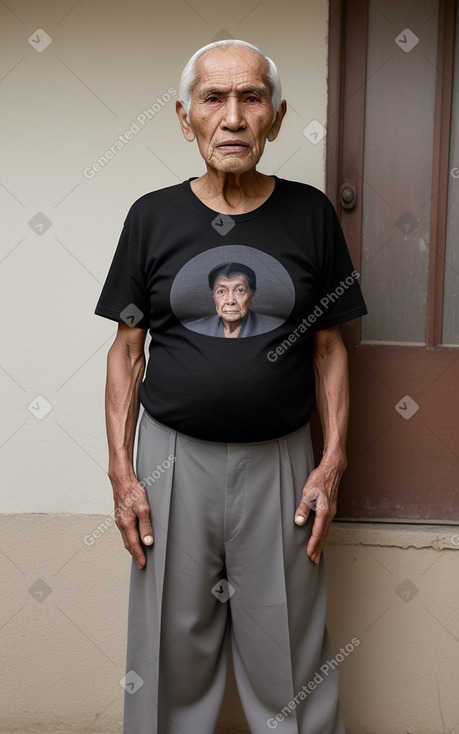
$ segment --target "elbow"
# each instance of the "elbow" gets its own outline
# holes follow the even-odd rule
[[[122,361],[133,369],[140,369],[144,368],[146,363],[144,347],[145,339],[145,331],[140,339],[135,333],[135,338],[128,338],[132,335],[126,333],[126,329],[119,329],[114,341],[109,350],[107,356],[107,366],[113,363]]]
[[[339,331],[336,335],[320,344],[316,344],[313,353],[313,358],[316,362],[321,363],[325,362],[328,358],[339,358],[347,363],[348,356],[346,347],[342,339],[340,332]]]

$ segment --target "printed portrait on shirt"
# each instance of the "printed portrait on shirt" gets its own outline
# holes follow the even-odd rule
[[[239,245],[232,245],[209,250],[190,260],[180,271],[174,281],[171,291],[171,307],[176,316],[187,329],[206,336],[247,338],[271,331],[283,324],[291,312],[295,299],[294,287],[289,275],[283,266],[276,259],[257,249]]]

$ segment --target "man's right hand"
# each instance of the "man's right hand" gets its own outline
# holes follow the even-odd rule
[[[147,563],[142,543],[147,546],[151,546],[153,542],[153,533],[150,518],[150,510],[146,492],[136,477],[133,465],[133,452],[134,440],[139,411],[138,390],[144,373],[145,365],[144,347],[147,330],[136,327],[131,327],[120,321],[115,340],[108,353],[107,364],[106,403],[106,422],[109,453],[109,465],[108,474],[113,488],[116,524],[120,531],[126,548],[141,569]]]
[[[146,564],[146,557],[142,545],[151,546],[154,542],[152,525],[150,518],[150,509],[146,492],[135,476],[127,475],[110,476],[113,489],[115,510],[115,522],[121,533],[125,547],[130,553],[140,569],[144,568]]]

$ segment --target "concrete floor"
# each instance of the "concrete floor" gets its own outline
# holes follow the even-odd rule
[[[84,730],[68,729],[49,728],[35,727],[35,728],[26,730],[22,729],[0,729],[0,734],[90,734],[90,732],[85,732]],[[214,734],[240,734],[241,729],[229,728],[218,728]],[[97,732],[97,734],[119,734],[119,732],[107,731],[105,732]]]

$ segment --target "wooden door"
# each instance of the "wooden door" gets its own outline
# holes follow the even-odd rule
[[[327,192],[338,212],[370,314],[343,328],[349,352],[351,383],[351,410],[348,446],[348,467],[341,484],[338,519],[451,523],[459,521],[459,144],[459,42],[457,2],[442,0],[330,0],[329,112],[327,130]],[[355,207],[344,208],[355,191]]]

